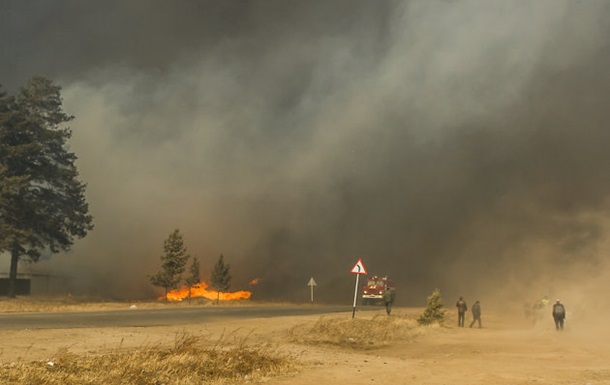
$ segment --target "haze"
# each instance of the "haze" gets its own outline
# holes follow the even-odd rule
[[[255,299],[309,300],[308,279],[315,276],[320,301],[350,303],[355,278],[347,272],[360,257],[371,274],[390,275],[399,285],[398,304],[420,304],[438,286],[450,305],[461,294],[468,299],[529,301],[544,295],[579,304],[604,290],[607,279],[610,113],[610,4],[604,0],[422,1],[200,1],[34,1],[0,0],[0,83],[12,94],[34,74],[48,76],[63,87],[64,109],[75,116],[71,149],[75,152],[96,226],[92,234],[77,242],[71,253],[40,263],[35,269],[72,276],[76,292],[125,298],[152,298],[159,292],[146,278],[158,270],[163,241],[175,227],[183,232],[189,253],[200,258],[205,279],[221,252],[231,267],[234,290],[253,290]],[[261,278],[256,288],[247,284],[254,278]]]

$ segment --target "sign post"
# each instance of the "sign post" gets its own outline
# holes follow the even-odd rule
[[[314,301],[314,287],[317,286],[317,285],[313,277],[311,277],[307,285],[310,287],[311,295],[311,302],[313,305]]]
[[[355,290],[354,294],[353,307],[352,320],[355,316],[356,306],[357,304],[359,277],[362,274],[367,274],[366,270],[360,257],[350,272],[351,273],[356,275]]]

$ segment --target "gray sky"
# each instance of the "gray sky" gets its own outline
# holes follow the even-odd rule
[[[258,298],[308,299],[307,281],[314,275],[322,299],[349,302],[354,278],[347,272],[359,257],[371,273],[391,276],[399,285],[399,303],[420,303],[437,286],[450,302],[458,296],[535,298],[544,294],[578,299],[586,294],[573,290],[605,279],[610,153],[606,148],[610,138],[610,6],[605,0],[423,1],[200,1],[0,1],[0,83],[11,93],[35,74],[45,75],[62,85],[65,111],[74,115],[72,143],[97,228],[86,238],[77,242],[70,256],[55,258],[39,267],[71,274],[82,292],[132,297],[156,295],[146,276],[157,271],[164,238],[176,227],[184,233],[188,251],[201,260],[205,278],[221,252],[232,267],[234,289],[252,289]],[[252,278],[262,278],[257,288],[247,286]]]

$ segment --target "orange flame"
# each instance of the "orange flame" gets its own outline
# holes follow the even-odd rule
[[[252,285],[258,285],[256,284],[260,283],[261,279],[260,278],[256,278],[252,280],[252,282],[251,280],[249,284]]]
[[[224,301],[245,299],[249,299],[252,293],[248,291],[227,292],[227,293],[220,292],[220,293],[214,290],[207,290],[208,286],[206,282],[202,281],[190,288],[190,297],[192,298],[201,297],[213,300],[219,299]],[[168,292],[166,298],[170,301],[181,301],[186,298],[189,298],[189,286],[182,286],[181,288]]]

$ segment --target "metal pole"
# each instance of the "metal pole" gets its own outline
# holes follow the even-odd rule
[[[356,307],[357,301],[358,287],[359,279],[359,275],[361,274],[356,274],[355,289],[353,305],[353,307],[352,320],[355,316]]]
[[[311,302],[313,305],[314,301],[314,286],[312,285],[310,285],[311,291]]]

